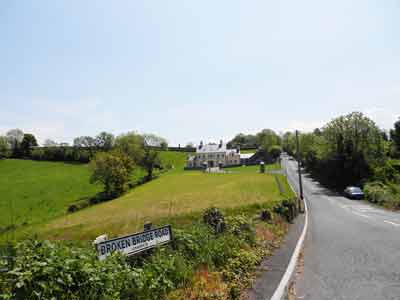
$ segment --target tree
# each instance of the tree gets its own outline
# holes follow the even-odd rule
[[[23,139],[24,135],[23,131],[19,129],[11,129],[13,130],[9,130],[6,135],[10,146],[12,151],[12,156],[16,157],[20,157],[22,155],[20,147],[20,145]]]
[[[115,138],[113,134],[105,132],[101,132],[95,139],[95,143],[96,147],[102,148],[102,149],[107,151],[112,149],[112,146],[113,148],[115,142]]]
[[[394,145],[395,151],[398,154],[400,154],[400,118],[394,125],[394,129],[390,130],[390,137]]]
[[[145,150],[143,158],[141,162],[142,167],[147,171],[146,181],[148,181],[152,180],[154,168],[161,168],[161,160],[160,160],[158,152],[147,148]]]
[[[278,145],[273,145],[275,146],[271,146],[268,150],[269,153],[275,161],[279,158],[282,152],[282,147]]]
[[[232,148],[239,147],[243,148],[244,147],[257,147],[257,139],[255,135],[250,135],[252,134],[246,135],[242,133],[238,133],[231,141],[228,142],[228,147]]]
[[[323,127],[322,132],[322,137],[323,141],[318,148],[318,167],[320,174],[323,174],[327,182],[334,182],[339,186],[354,184],[358,184],[372,176],[375,168],[379,165],[385,163],[385,147],[382,136],[381,131],[372,120],[366,117],[361,112],[354,112],[347,115],[336,118]]]
[[[10,147],[7,137],[3,136],[0,136],[0,159],[8,157],[9,153]]]
[[[283,151],[287,152],[288,154],[293,156],[295,154],[296,148],[296,142],[294,133],[290,132],[287,132],[283,134],[282,139],[282,145]]]
[[[73,142],[74,147],[81,148],[87,148],[89,153],[89,158],[91,159],[94,155],[94,151],[93,151],[96,146],[96,142],[95,138],[88,136],[82,136],[75,138]]]
[[[54,147],[58,145],[56,142],[50,139],[46,139],[43,144],[44,147]]]
[[[24,157],[29,157],[31,153],[32,148],[39,145],[38,144],[37,141],[34,135],[32,134],[27,133],[26,135],[25,133],[21,144],[21,151]]]
[[[129,133],[122,135],[118,136],[116,139],[115,144],[115,148],[124,153],[129,157],[136,163],[134,164],[140,164],[144,156],[144,138],[140,135],[134,132],[129,132]]]
[[[127,188],[127,183],[128,183],[132,172],[134,168],[134,163],[127,155],[119,151],[115,151],[111,152],[103,152],[97,153],[90,163],[90,168],[92,172],[90,180],[91,183],[100,183],[104,185],[104,191],[107,197],[112,198],[121,195]]]
[[[271,146],[280,145],[281,145],[281,140],[279,136],[273,130],[269,129],[263,129],[261,132],[257,133],[256,137],[257,139],[257,144],[265,149],[269,149]]]

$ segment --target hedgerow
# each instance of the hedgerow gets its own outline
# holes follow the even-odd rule
[[[1,292],[0,299],[39,299],[43,300],[64,299],[99,299],[103,300],[114,299],[154,300],[169,299],[214,299],[205,297],[212,294],[219,299],[237,299],[244,288],[250,284],[252,272],[267,253],[262,244],[257,243],[252,218],[242,215],[225,218],[226,226],[224,232],[216,232],[212,226],[200,221],[187,229],[174,231],[174,240],[169,246],[152,250],[140,256],[128,258],[116,253],[102,261],[98,260],[96,251],[90,247],[78,247],[59,242],[40,241],[30,240],[21,242],[16,245],[16,256],[12,269],[1,275],[0,288]],[[206,269],[219,283],[215,291],[205,292],[199,287],[204,286],[196,280],[196,271]],[[186,292],[171,293],[175,291],[184,291],[189,287],[198,287],[190,290],[190,298]]]

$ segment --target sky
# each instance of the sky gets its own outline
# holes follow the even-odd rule
[[[325,1],[318,0],[248,1],[172,1],[159,0],[111,1],[50,0],[30,1],[0,1],[0,135],[15,127],[35,134],[41,142],[48,138],[61,142],[72,142],[74,137],[85,135],[93,136],[104,130],[118,135],[132,130],[164,136],[173,145],[232,138],[237,133],[254,133],[266,127],[279,131],[300,129],[305,132],[321,126],[333,118],[354,111],[362,111],[383,128],[390,128],[400,115],[400,1],[345,0]]]

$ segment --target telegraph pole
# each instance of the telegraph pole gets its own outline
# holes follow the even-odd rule
[[[302,214],[304,211],[302,205],[303,200],[304,202],[303,189],[302,181],[301,170],[300,154],[299,137],[299,132],[300,131],[296,130],[296,137],[297,153],[298,171],[299,184],[300,196],[298,206],[299,204],[299,210]]]

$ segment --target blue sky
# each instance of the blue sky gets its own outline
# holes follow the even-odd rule
[[[132,130],[155,133],[165,137],[173,144],[230,138],[238,132],[253,133],[263,128],[279,130],[310,130],[343,113],[359,110],[374,118],[381,127],[390,127],[400,114],[400,2],[396,0],[375,1],[321,0],[288,1],[85,1],[59,0],[23,1],[17,0],[0,2],[0,134],[12,128],[19,128],[37,135],[42,142],[46,138],[70,142],[75,136],[94,135],[103,130],[117,134]]]

